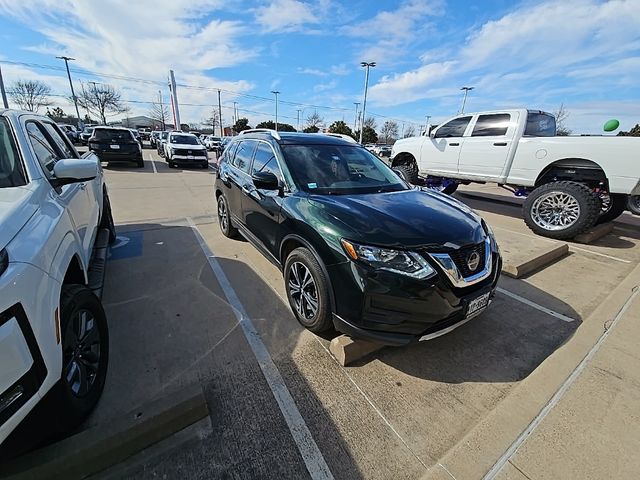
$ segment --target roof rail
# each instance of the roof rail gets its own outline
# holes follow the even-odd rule
[[[336,137],[336,138],[340,138],[351,143],[353,143],[357,144],[358,142],[352,137],[348,135],[330,132],[324,132],[326,133],[322,133],[322,135]]]
[[[278,140],[282,140],[278,132],[272,129],[262,128],[255,128],[251,129],[245,130],[239,133],[239,135],[243,134],[254,133],[267,133],[271,135],[273,137]]]

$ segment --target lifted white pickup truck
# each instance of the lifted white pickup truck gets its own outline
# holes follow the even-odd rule
[[[400,140],[394,143],[390,165],[409,182],[416,183],[421,175],[427,185],[452,194],[460,184],[493,182],[506,187],[518,196],[526,196],[523,212],[526,224],[536,233],[553,238],[564,239],[572,238],[598,223],[614,219],[626,209],[628,194],[640,195],[640,139],[631,137],[587,136],[556,136],[555,118],[550,114],[540,111],[519,109],[461,114],[436,127],[427,129],[428,135]]]
[[[48,118],[25,112],[0,109],[0,444],[6,438],[42,398],[46,394],[55,402],[56,426],[61,430],[75,426],[95,406],[104,385],[108,358],[108,335],[106,318],[100,301],[95,293],[101,286],[108,239],[114,241],[115,233],[109,200],[99,160],[92,152],[81,157],[63,132]],[[97,243],[103,248],[94,249]]]

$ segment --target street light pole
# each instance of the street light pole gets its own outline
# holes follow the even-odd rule
[[[469,87],[465,86],[460,89],[464,91],[463,104],[462,102],[461,114],[464,113],[464,110],[468,93],[470,91],[474,89],[476,87]]]
[[[78,127],[81,128],[81,120],[78,107],[77,98],[75,94],[68,64],[68,61],[74,61],[75,59],[70,57],[64,56],[58,56],[55,58],[64,60],[65,64],[71,91],[74,102],[76,112],[78,121]]]
[[[278,129],[278,95],[282,92],[275,90],[270,92],[275,95],[275,130],[277,133]]]
[[[364,91],[363,106],[361,114],[362,116],[360,132],[359,139],[359,143],[362,144],[363,138],[364,122],[365,120],[366,104],[368,88],[369,69],[376,66],[376,62],[361,62],[360,65],[366,69],[365,78],[365,86]]]
[[[355,107],[355,111],[354,124],[353,132],[355,135],[355,133],[357,129],[358,111],[360,103],[361,102],[354,102]]]
[[[298,109],[297,110],[297,127],[298,133],[300,130],[300,117],[302,110]]]

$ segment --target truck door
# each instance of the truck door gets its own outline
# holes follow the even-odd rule
[[[481,177],[487,180],[496,180],[500,178],[504,168],[513,148],[515,148],[514,139],[517,129],[519,113],[498,113],[478,115],[476,122],[471,125],[471,133],[465,138],[459,159],[458,170],[459,174],[471,177]]]
[[[472,118],[472,115],[455,118],[440,126],[435,131],[433,137],[426,137],[421,148],[419,170],[428,172],[429,174],[438,175],[458,172],[458,162],[460,153],[464,140],[463,136]]]

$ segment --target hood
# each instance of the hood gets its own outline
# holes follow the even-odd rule
[[[388,247],[409,248],[429,247],[434,248],[454,248],[482,242],[486,235],[482,226],[480,217],[465,205],[445,195],[429,190],[416,189],[404,191],[361,195],[327,195],[309,196],[309,202],[317,208],[322,210],[321,215],[327,220],[339,222],[342,231],[351,231],[349,239],[361,243]]]
[[[170,148],[186,149],[193,150],[202,150],[206,148],[204,145],[182,144],[176,143],[175,143],[168,144]]]
[[[0,188],[0,249],[5,248],[28,221],[38,209],[38,205],[34,198],[32,189],[27,185],[22,187]]]

